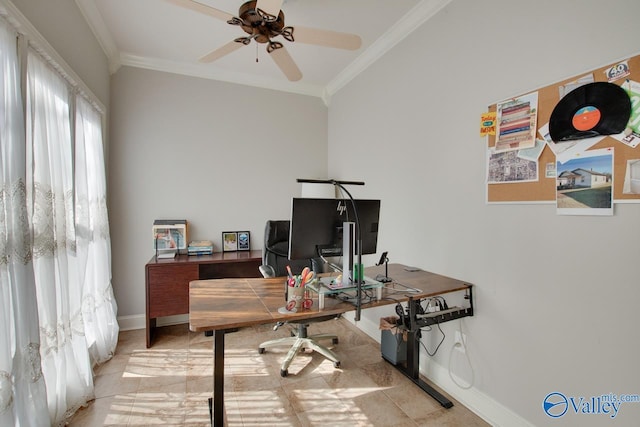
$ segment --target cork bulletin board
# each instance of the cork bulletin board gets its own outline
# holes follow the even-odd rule
[[[634,82],[640,83],[640,55],[636,55],[581,74],[539,89],[532,93],[537,93],[537,111],[536,138],[541,142],[545,142],[538,131],[544,124],[548,124],[553,110],[560,100],[562,92],[581,79],[589,78],[593,82],[609,82],[623,87],[627,87]],[[547,165],[556,164],[556,155],[547,143],[538,158],[538,172],[537,181],[487,183],[487,203],[555,203],[556,197],[557,180],[555,176],[546,174]],[[640,193],[631,193],[623,191],[627,169],[628,160],[640,159],[640,144],[634,147],[630,144],[621,142],[612,135],[608,135],[587,150],[613,147],[614,152],[613,156],[612,187],[614,202],[640,203]],[[640,114],[640,97],[630,95],[632,112],[630,121]],[[487,135],[487,143],[489,148],[496,146],[496,135]],[[498,104],[489,105],[489,111],[496,112]],[[521,97],[527,96],[522,93]]]

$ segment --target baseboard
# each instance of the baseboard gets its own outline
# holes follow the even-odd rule
[[[130,316],[121,316],[117,318],[118,323],[121,331],[133,330],[146,328],[146,315],[132,315]],[[188,315],[176,315],[174,316],[170,316],[158,318],[156,324],[157,327],[188,323]]]
[[[120,329],[120,331],[126,331],[140,329],[146,329],[146,319],[145,315],[131,315],[129,316],[121,316],[117,317],[117,321]]]
[[[493,426],[500,427],[535,427],[534,425],[501,404],[476,388],[464,389],[455,384],[449,375],[448,369],[436,363],[432,359],[429,363],[430,372],[428,378],[444,391],[484,420]],[[457,382],[464,384],[464,379],[455,378]]]

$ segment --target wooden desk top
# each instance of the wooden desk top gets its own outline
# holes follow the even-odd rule
[[[284,292],[284,278],[265,279],[261,278],[248,278],[246,279],[227,279],[199,280],[190,282],[189,311],[190,328],[193,332],[226,329],[297,319],[305,319],[343,313],[355,310],[354,304],[331,298],[325,298],[325,307],[320,312],[316,299],[312,308],[295,313],[280,314],[277,309],[285,305]],[[402,286],[393,288],[393,284],[386,284],[390,287],[384,289],[382,300],[361,305],[363,309],[378,306],[393,304],[413,298],[424,298],[464,290],[472,286],[468,283],[422,270],[408,271],[405,266],[398,264],[389,264],[389,275],[395,282],[422,291],[417,293],[404,292]],[[374,277],[378,274],[384,274],[384,266],[365,268],[365,276]]]

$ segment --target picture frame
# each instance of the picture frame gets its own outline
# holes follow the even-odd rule
[[[154,249],[162,249],[185,250],[187,247],[186,240],[187,242],[187,234],[186,225],[154,225],[153,227]]]
[[[223,252],[234,252],[238,250],[238,233],[234,231],[233,232],[229,231],[224,231],[226,232],[222,232],[222,246]]]
[[[187,249],[187,245],[188,237],[186,220],[184,223],[162,220],[155,220],[152,228],[153,234],[153,245],[157,258],[173,258],[179,253],[186,253]]]
[[[250,251],[250,232],[248,231],[238,231],[237,234],[237,250],[240,251]]]

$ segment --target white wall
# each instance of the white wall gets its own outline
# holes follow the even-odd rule
[[[220,251],[222,231],[249,230],[253,248],[261,250],[265,221],[269,219],[287,219],[290,215],[291,194],[300,195],[300,186],[295,179],[301,177],[326,178],[327,109],[319,98],[286,93],[127,67],[123,67],[112,77],[110,141],[109,206],[113,255],[113,286],[119,309],[118,317],[145,316],[144,266],[153,255],[152,225],[154,219],[185,219],[189,221],[190,239],[211,239]]]
[[[412,265],[475,283],[477,315],[463,321],[475,374],[475,395],[454,387],[452,391],[471,398],[470,405],[482,403],[472,397],[487,397],[496,407],[516,413],[509,425],[517,421],[537,425],[638,425],[640,403],[624,405],[614,421],[605,416],[568,415],[554,421],[542,412],[542,401],[549,392],[560,391],[569,396],[595,396],[608,393],[640,393],[639,340],[640,265],[638,261],[640,236],[640,205],[615,205],[615,217],[557,217],[554,205],[486,205],[485,200],[485,140],[479,137],[479,116],[490,104],[640,53],[639,1],[571,1],[455,0],[332,98],[329,110],[329,177],[365,180],[366,186],[356,194],[382,198],[379,251],[388,250],[391,261]],[[423,362],[423,370],[447,367],[455,323],[445,327],[448,339],[433,363]],[[469,379],[463,359],[454,354],[454,371]],[[423,341],[433,348],[438,338],[437,332]],[[364,313],[365,320],[376,321],[379,313]],[[494,422],[509,418],[485,412]],[[583,251],[571,249],[591,247],[586,260]]]
[[[107,57],[101,48],[93,33],[73,0],[10,0],[13,3],[92,91],[105,106],[109,107],[109,74]]]

